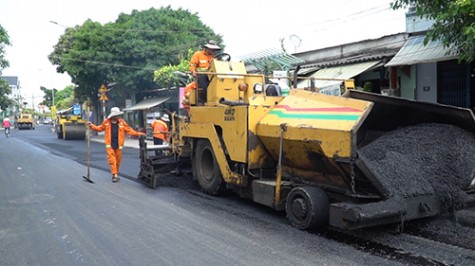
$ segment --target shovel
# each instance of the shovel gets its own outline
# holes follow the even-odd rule
[[[86,129],[87,147],[87,176],[83,176],[84,180],[90,183],[94,183],[95,182],[90,179],[90,137],[89,126],[86,122]],[[89,117],[89,109],[87,112]],[[89,122],[89,119],[88,120]]]

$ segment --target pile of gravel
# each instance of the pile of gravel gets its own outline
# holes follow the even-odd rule
[[[467,188],[475,175],[475,135],[465,130],[453,125],[429,123],[401,128],[386,134],[359,150],[359,155],[365,162],[386,191],[380,191],[387,197],[407,197],[434,194],[439,198],[445,210],[452,208],[459,209],[464,208],[468,203],[473,204],[475,198],[462,191]]]

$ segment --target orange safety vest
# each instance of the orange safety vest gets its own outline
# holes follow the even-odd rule
[[[192,57],[190,61],[190,71],[192,72],[196,71],[197,72],[204,72],[208,71],[211,64],[211,60],[213,59],[213,55],[209,54],[206,53],[205,50],[200,50],[202,51],[197,51]]]
[[[184,108],[188,111],[189,111],[190,107],[190,101],[191,91],[197,89],[197,85],[196,81],[190,82],[192,83],[187,84],[184,90],[184,96],[183,94],[182,104]]]
[[[183,100],[180,102],[188,113],[190,110],[190,101],[191,91],[193,90],[197,90],[195,89],[199,87],[198,86],[195,81],[192,82],[187,84],[185,88],[185,92],[183,94]]]
[[[153,129],[153,137],[156,138],[163,139],[161,140],[167,141],[168,139],[168,134],[160,132],[168,132],[168,127],[166,123],[164,121],[160,120],[154,120],[151,125]]]
[[[194,81],[186,85],[184,92],[184,96],[187,97],[187,94],[191,92],[191,90],[196,90],[197,86],[196,82]]]
[[[133,136],[139,136],[143,134],[143,133],[133,130],[123,119],[119,118],[118,120],[119,128],[118,139],[119,149],[122,149],[125,141],[125,133],[126,133]],[[90,125],[90,128],[93,130],[101,132],[101,131],[105,131],[104,142],[106,146],[106,148],[111,148],[111,132],[112,122],[109,120],[111,119],[107,119],[103,121],[101,125],[97,126],[93,124]]]

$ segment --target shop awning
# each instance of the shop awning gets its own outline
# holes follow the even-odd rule
[[[124,111],[129,111],[144,110],[152,108],[160,104],[165,102],[171,98],[172,97],[158,97],[156,98],[152,98],[146,99],[128,108],[125,108]]]
[[[324,68],[319,70],[308,78],[315,77],[315,85],[321,93],[325,93],[325,90],[331,90],[336,92],[327,94],[334,94],[339,93],[339,86],[342,82],[343,79],[350,79],[366,71],[373,69],[377,67],[382,66],[382,61],[378,60],[372,61],[365,62],[346,65]],[[310,80],[306,79],[298,82],[298,88],[310,87]],[[338,79],[336,80],[317,80],[319,79]]]
[[[424,40],[425,36],[423,35],[421,36],[416,36],[410,37],[399,51],[385,66],[411,65],[421,63],[428,63],[448,60],[457,58],[457,55],[453,53],[449,53],[449,50],[443,46],[443,44],[439,41],[430,41],[424,46]]]

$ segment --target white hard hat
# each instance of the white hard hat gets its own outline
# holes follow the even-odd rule
[[[170,121],[169,118],[168,114],[164,114],[161,118],[163,120],[169,122]]]
[[[204,47],[205,47],[212,50],[220,50],[221,48],[222,47],[218,46],[217,42],[213,40],[209,40],[207,44],[204,45]]]
[[[112,107],[111,110],[110,114],[109,114],[108,118],[110,118],[114,116],[118,116],[123,114],[124,112],[119,109],[121,108],[117,107]]]

